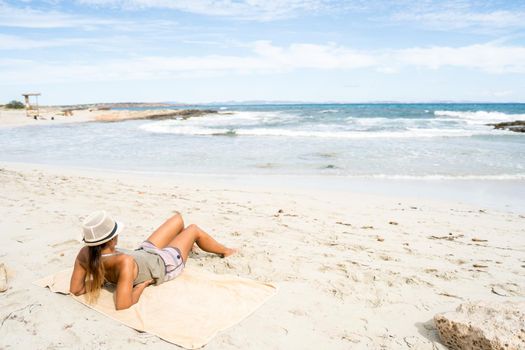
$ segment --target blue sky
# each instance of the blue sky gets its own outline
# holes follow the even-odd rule
[[[200,102],[258,100],[366,102],[390,100],[404,102],[450,100],[456,101],[525,102],[525,1],[411,0],[384,1],[274,0],[74,0],[0,1],[0,103],[19,98],[22,92],[37,91],[42,93],[41,102],[45,104],[140,101]]]

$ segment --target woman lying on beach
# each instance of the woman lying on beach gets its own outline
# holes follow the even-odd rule
[[[203,251],[217,254],[224,257],[234,254],[237,250],[225,247],[197,226],[193,224],[185,227],[181,215],[177,213],[166,221],[156,230],[135,250],[117,250],[118,235],[123,229],[122,223],[115,221],[106,211],[99,211],[91,214],[82,223],[85,246],[79,252],[76,259],[70,283],[70,292],[77,296],[87,293],[88,301],[93,302],[98,298],[103,283],[108,282],[116,285],[115,294],[115,305],[117,310],[126,309],[137,303],[144,289],[151,284],[159,285],[178,276],[183,270],[189,254],[195,242]]]

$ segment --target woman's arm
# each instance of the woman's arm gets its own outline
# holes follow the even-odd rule
[[[127,256],[121,263],[115,295],[115,305],[117,310],[121,310],[126,309],[137,303],[144,289],[154,281],[152,280],[148,280],[133,287],[133,282],[134,278],[133,273],[133,269],[135,265],[133,258]]]
[[[152,283],[153,283],[153,280],[149,280],[147,281],[146,281],[136,285],[133,289],[132,294],[133,304],[137,303],[144,289]]]
[[[80,262],[79,257],[81,253],[80,252],[75,261],[74,268],[71,278],[70,283],[70,292],[76,296],[81,295],[86,293],[85,287],[85,283],[86,271]]]

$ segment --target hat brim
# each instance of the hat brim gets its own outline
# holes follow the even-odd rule
[[[95,242],[88,242],[84,240],[83,240],[86,246],[96,246],[101,245],[111,240],[115,237],[121,233],[125,226],[124,225],[122,222],[115,220],[116,226],[117,224],[117,228],[115,231],[112,235],[108,237],[103,240]]]

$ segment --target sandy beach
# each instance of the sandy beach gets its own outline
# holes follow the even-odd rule
[[[39,117],[36,119],[26,116],[26,109],[12,109],[0,108],[0,128],[15,127],[35,125],[53,125],[60,124],[81,123],[97,121],[104,122],[115,122],[129,120],[154,119],[175,118],[175,117],[186,118],[190,116],[199,116],[214,111],[207,110],[203,111],[187,109],[174,109],[136,110],[119,110],[88,108],[83,109],[51,107],[42,107],[39,111]],[[72,115],[64,115],[64,110],[70,111]]]
[[[72,110],[72,115],[68,116],[63,115],[63,109],[56,107],[41,107],[39,111],[39,118],[37,119],[27,117],[25,109],[10,109],[0,108],[0,127],[14,127],[34,125],[47,125],[62,124],[87,122],[96,120],[100,116],[107,115],[109,111],[100,110],[78,109]]]
[[[525,295],[524,213],[499,211],[450,201],[433,201],[416,197],[369,195],[350,192],[303,191],[264,186],[240,186],[233,180],[228,184],[209,177],[198,179],[140,175],[5,163],[0,166],[0,181],[2,188],[0,232],[4,241],[0,250],[0,260],[8,269],[8,290],[0,295],[0,348],[79,348],[142,348],[154,346],[163,349],[178,348],[153,336],[127,328],[66,297],[32,285],[34,280],[71,266],[80,247],[79,219],[95,209],[105,208],[128,226],[118,243],[125,248],[133,248],[175,210],[181,211],[187,224],[197,223],[225,243],[242,249],[236,256],[224,260],[198,250],[189,260],[190,266],[220,274],[231,274],[274,283],[280,288],[278,294],[256,312],[238,325],[218,335],[206,348],[211,349],[263,348],[398,349],[446,349],[439,341],[432,318],[437,313],[454,310],[461,302],[478,300],[493,301],[522,300]]]

